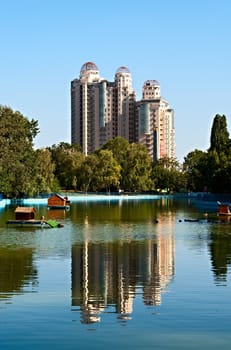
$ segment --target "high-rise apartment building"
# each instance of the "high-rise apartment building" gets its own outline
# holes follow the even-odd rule
[[[160,95],[160,86],[158,82],[154,80],[146,81],[143,87],[142,101],[136,101],[136,95],[132,85],[132,79],[131,74],[128,68],[124,66],[119,67],[116,71],[114,81],[110,82],[101,77],[97,66],[91,62],[87,62],[81,68],[79,78],[75,79],[71,82],[71,142],[80,144],[85,155],[90,154],[102,146],[109,140],[118,136],[124,137],[129,142],[138,142],[146,146],[150,155],[154,159],[158,159],[165,156],[170,157],[174,157],[174,115],[173,111],[165,100]]]
[[[82,66],[79,79],[76,79],[71,82],[71,131],[72,143],[81,144],[84,154],[89,154],[101,147],[109,140],[117,136],[123,137],[130,142],[135,142],[134,118],[135,102],[135,94],[132,85],[132,81],[130,71],[125,67],[120,67],[116,72],[114,82],[110,82],[100,77],[98,68],[93,62],[87,62]]]
[[[174,111],[170,107],[167,101],[161,97],[160,90],[160,85],[158,81],[154,80],[149,80],[144,83],[142,91],[142,100],[137,103],[137,111],[139,123],[138,142],[146,146],[147,150],[154,160],[156,160],[165,157],[174,158],[175,154],[175,146],[174,123]]]
[[[116,129],[116,136],[120,136],[123,137],[130,142],[136,142],[135,131],[135,108],[136,96],[132,86],[132,81],[131,74],[127,67],[122,66],[117,69],[115,76],[115,80],[114,85],[115,93],[116,115],[115,114],[117,128]]]

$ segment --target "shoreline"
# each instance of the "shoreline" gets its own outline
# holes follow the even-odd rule
[[[80,193],[66,192],[65,191],[58,193],[62,196],[66,196],[72,202],[100,201],[117,201],[140,200],[157,200],[162,198],[173,199],[185,199],[191,201],[193,204],[202,208],[213,209],[217,206],[217,201],[224,202],[230,202],[231,195],[227,194],[226,196],[221,194],[194,193],[186,193],[164,194],[140,193],[100,193]],[[47,205],[48,199],[50,195],[38,197],[32,198],[10,199],[0,199],[0,209],[10,205]]]

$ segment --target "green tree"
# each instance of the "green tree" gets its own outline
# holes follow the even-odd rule
[[[153,171],[152,173],[153,181],[156,190],[160,190],[162,191],[164,190],[168,192],[179,192],[180,190],[185,188],[186,182],[185,174],[182,170],[178,161],[174,158],[171,158],[165,157],[160,159],[153,163]]]
[[[103,148],[111,150],[114,158],[118,163],[121,167],[121,172],[120,189],[127,191],[144,191],[152,189],[151,174],[151,167],[152,161],[146,149],[143,145],[139,144],[129,144],[128,141],[121,137],[116,137],[105,144]]]
[[[87,156],[83,161],[80,167],[79,172],[80,176],[79,174],[80,189],[86,192],[93,191],[96,189],[95,178],[95,171],[97,164],[98,160],[97,155],[93,153],[93,154]]]
[[[210,159],[210,164],[208,164],[208,168],[212,174],[212,178],[210,186],[210,190],[213,192],[230,192],[231,187],[230,183],[231,177],[231,165],[231,146],[229,137],[229,133],[227,129],[226,116],[217,114],[214,119],[211,131],[210,142],[210,147],[208,151],[208,156]]]
[[[230,150],[230,146],[229,133],[227,129],[227,127],[226,116],[217,114],[214,119],[211,131],[210,142],[210,147],[209,151],[215,151],[217,152],[219,156],[223,153],[227,154]]]
[[[52,160],[52,156],[51,151],[47,148],[43,149],[40,149],[36,150],[36,157],[34,169],[35,176],[34,177],[34,192],[40,193],[44,193],[57,192],[60,190],[58,182],[54,174],[55,169],[55,165],[53,161]]]
[[[124,155],[125,155],[121,165],[121,189],[128,191],[146,191],[152,189],[151,173],[152,171],[152,162],[151,158],[148,153],[146,148],[140,144],[132,143],[134,144],[130,144]]]
[[[111,188],[115,189],[119,189],[121,167],[118,163],[113,157],[112,151],[108,150],[104,150],[102,149],[96,153],[97,155],[97,161],[95,169],[95,182],[97,185],[98,190],[105,190],[105,189],[109,192]]]
[[[109,140],[102,148],[102,149],[106,149],[112,151],[113,156],[116,161],[121,165],[125,162],[126,157],[126,153],[128,152],[130,146],[129,142],[125,139],[121,137],[116,137],[116,138]]]
[[[184,161],[184,169],[187,175],[188,188],[193,191],[204,191],[204,190],[215,193],[231,192],[231,148],[228,130],[227,129],[226,116],[217,114],[214,119],[211,130],[210,143],[210,147],[207,152],[196,150],[188,154]]]
[[[226,156],[223,153],[223,155],[219,157],[215,151],[216,158],[215,156],[216,161],[210,162],[212,163],[209,168],[212,174],[213,174],[210,188],[211,192],[216,193],[231,193],[231,154]],[[208,152],[210,158],[215,153],[210,151],[211,152]]]
[[[112,151],[102,149],[88,156],[87,156],[82,165],[80,170],[81,182],[81,189],[87,192],[90,191],[110,191],[111,188],[114,189],[119,187],[120,175],[121,168],[117,161],[113,158]]]
[[[80,149],[78,145],[72,145],[63,142],[57,145],[53,145],[51,148],[52,160],[55,164],[55,169],[54,173],[62,188],[67,189],[76,189],[78,185],[79,170],[84,159],[84,156]]]
[[[197,149],[187,154],[189,155],[187,155],[184,159],[184,161],[183,168],[186,174],[187,183],[187,187],[189,191],[193,191],[197,192],[203,191],[208,189],[208,173],[209,169],[207,167],[207,157],[208,157],[207,153]]]
[[[35,153],[33,147],[33,140],[39,131],[37,121],[33,119],[30,121],[19,112],[15,111],[8,107],[0,106],[0,192],[1,192],[10,197],[20,197],[32,192],[33,188],[33,168],[35,160]]]

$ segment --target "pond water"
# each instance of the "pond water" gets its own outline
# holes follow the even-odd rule
[[[27,227],[6,226],[6,220],[14,218],[15,205],[0,209],[0,336],[2,349],[49,349],[53,346],[56,350],[63,349],[191,349],[230,349],[231,337],[231,281],[230,276],[231,254],[231,226],[229,222],[222,222],[206,217],[187,201],[179,201],[167,198],[146,198],[139,199],[91,200],[72,201],[70,211],[48,210],[45,204],[34,204],[37,215],[56,220],[64,224],[63,228]]]

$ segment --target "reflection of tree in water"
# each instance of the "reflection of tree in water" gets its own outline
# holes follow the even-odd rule
[[[72,204],[72,210],[68,214],[72,221],[80,222],[85,221],[87,215],[89,223],[94,224],[105,221],[106,220],[112,223],[123,222],[131,222],[132,224],[135,222],[140,222],[153,221],[153,219],[160,217],[166,214],[168,215],[173,214],[176,210],[176,206],[180,205],[174,202],[174,204],[172,199],[162,197],[164,198],[149,201],[145,200],[130,200],[112,201],[92,202],[90,201],[83,204],[82,202],[78,203],[78,202]]]
[[[33,249],[23,248],[25,249],[0,249],[0,298],[6,298],[10,297],[13,293],[17,293],[22,291],[23,287],[31,282],[35,282],[37,275],[37,271],[33,265],[33,259],[32,261],[33,253]]]
[[[215,277],[216,282],[218,283],[222,282],[226,282],[227,276],[228,267],[231,266],[231,245],[230,224],[228,223],[220,223],[212,226],[210,238],[211,239],[209,245],[211,257],[212,267]]]

